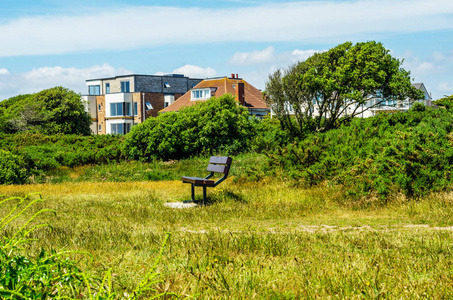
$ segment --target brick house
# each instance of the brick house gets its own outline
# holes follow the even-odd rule
[[[213,96],[218,97],[228,93],[236,97],[239,104],[248,108],[250,115],[254,115],[261,118],[270,113],[270,109],[263,100],[261,91],[237,76],[237,74],[232,74],[231,77],[209,78],[200,82],[173,103],[160,111],[162,113],[174,111],[179,111],[182,107],[194,105],[199,102],[207,100]]]
[[[158,112],[173,103],[193,87],[202,81],[202,79],[189,78],[178,74],[165,75],[161,76],[153,75],[141,75],[133,74],[106,78],[94,79],[86,80],[88,91],[88,95],[83,96],[84,100],[88,102],[88,110],[90,113],[93,121],[91,129],[94,134],[125,134],[129,132],[132,126],[145,120],[149,117],[153,117],[157,116]]]

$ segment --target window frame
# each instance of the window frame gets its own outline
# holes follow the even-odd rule
[[[121,81],[121,92],[124,93],[130,93],[130,81]]]

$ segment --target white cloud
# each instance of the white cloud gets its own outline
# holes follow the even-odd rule
[[[296,49],[291,52],[285,52],[277,53],[274,48],[274,47],[270,46],[263,50],[257,50],[250,52],[237,52],[230,58],[229,62],[232,64],[242,66],[259,65],[263,65],[268,66],[272,65],[276,66],[276,65],[285,67],[289,65],[299,61],[303,61],[314,54],[314,53],[323,52],[323,50],[304,50]]]
[[[278,3],[265,2],[261,4],[246,7],[215,9],[148,6],[104,9],[77,15],[61,15],[29,16],[2,22],[0,26],[0,57],[26,55],[45,55],[97,50],[120,50],[167,45],[175,45],[238,41],[247,42],[263,42],[296,41],[300,42],[319,41],[339,42],[356,37],[369,39],[384,33],[399,33],[426,32],[434,30],[452,30],[453,1],[449,0],[365,0],[353,1],[301,1]]]
[[[275,61],[275,48],[271,46],[263,50],[256,50],[252,52],[237,52],[230,58],[230,63],[237,65],[250,65],[268,63]]]
[[[116,68],[107,64],[103,64],[81,69],[77,68],[64,68],[59,66],[36,68],[30,71],[18,74],[9,73],[2,77],[0,84],[0,101],[19,94],[23,94],[34,93],[49,88],[57,86],[62,86],[83,94],[87,91],[85,80],[98,78],[109,77],[118,75],[131,74],[132,72],[122,68]]]
[[[0,75],[8,75],[9,73],[9,71],[5,68],[0,68]]]
[[[325,51],[309,50],[304,50],[296,49],[291,53],[292,57],[293,55],[297,61],[304,61],[316,53],[323,52]]]
[[[202,78],[213,77],[217,75],[217,72],[213,69],[209,67],[207,68],[203,68],[198,66],[192,65],[185,65],[175,70],[171,73],[178,74],[182,74],[188,77],[197,78]]]

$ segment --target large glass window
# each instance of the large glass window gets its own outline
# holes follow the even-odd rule
[[[211,96],[211,90],[209,89],[199,89],[195,90],[192,90],[192,92],[191,96],[192,100],[205,100],[210,98]]]
[[[89,88],[89,95],[100,95],[100,85],[90,85]]]
[[[122,81],[121,84],[121,92],[125,93],[129,93],[130,91],[130,82],[128,81]]]
[[[131,128],[131,124],[129,123],[113,123],[115,124],[111,124],[111,133],[114,134],[125,134],[129,133]]]
[[[110,103],[110,115],[113,116],[132,116],[132,108],[131,103],[127,102],[121,102],[117,103]],[[134,105],[134,115],[137,115],[137,102],[135,102]]]

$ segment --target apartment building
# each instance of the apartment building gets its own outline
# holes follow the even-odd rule
[[[192,88],[196,86],[203,79],[196,79],[177,74],[163,75],[142,75],[133,74],[106,78],[90,79],[85,81],[88,89],[88,94],[83,96],[84,99],[88,104],[87,108],[91,115],[93,123],[91,127],[93,134],[125,134],[129,132],[134,125],[142,122],[148,118],[157,116],[159,111],[170,105]]]

